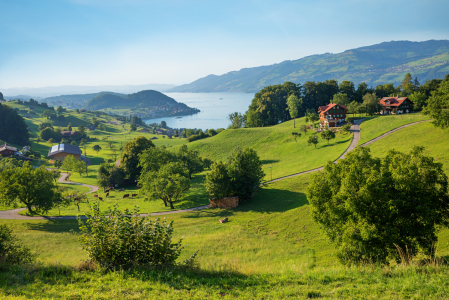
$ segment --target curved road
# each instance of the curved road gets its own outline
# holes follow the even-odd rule
[[[44,219],[49,220],[63,220],[76,219],[76,216],[44,217],[32,217],[20,215],[17,213],[27,208],[21,208],[5,211],[0,211],[0,219],[34,220],[40,220]],[[336,163],[340,159],[344,158],[348,153],[356,148],[360,138],[360,124],[364,119],[356,120],[350,130],[353,134],[353,138],[349,146],[341,156],[334,161]],[[398,127],[380,136],[359,146],[363,147],[367,146],[395,132],[407,127],[420,123],[431,121],[429,120],[425,120],[411,123]],[[186,212],[200,210],[209,207],[209,205],[203,205],[203,206],[180,210],[163,212],[151,213],[150,216],[155,216]],[[68,174],[64,172],[58,180],[59,183],[80,185],[92,189],[88,193],[94,192],[98,190],[97,186],[88,185],[80,183],[70,182],[65,180]],[[288,178],[323,170],[323,166],[318,168],[286,176],[265,182],[264,184],[276,182]],[[138,216],[148,216],[148,214],[142,214]]]

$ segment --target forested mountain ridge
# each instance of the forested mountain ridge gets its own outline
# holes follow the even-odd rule
[[[104,92],[93,93],[87,94],[75,94],[55,96],[46,98],[41,101],[51,105],[58,106],[59,105],[70,108],[82,108],[87,102],[100,95],[109,94],[125,98],[126,94],[115,93],[106,91]]]
[[[148,90],[124,96],[117,94],[107,93],[99,95],[87,102],[85,106],[86,109],[92,111],[102,110],[106,111],[110,111],[114,110],[117,114],[129,115],[130,114],[145,118],[153,118],[169,116],[179,116],[193,114],[199,112],[197,109],[188,107],[185,103],[180,103],[160,92],[152,90]]]
[[[256,92],[268,85],[280,84],[286,81],[301,83],[308,81],[323,81],[329,79],[335,79],[340,82],[344,80],[351,81],[356,85],[363,82],[374,86],[378,84],[391,83],[399,84],[406,73],[410,73],[421,82],[436,78],[443,78],[445,74],[449,73],[449,40],[431,40],[426,42],[393,41],[349,50],[336,54],[329,53],[318,55],[314,55],[291,61],[286,61],[273,65],[250,68],[246,68],[221,75],[208,75],[189,84],[178,86],[170,90],[170,92]]]

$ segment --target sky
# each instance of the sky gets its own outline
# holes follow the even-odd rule
[[[0,88],[37,87],[71,85],[106,85],[185,84],[210,74],[220,75],[230,71],[293,60],[314,54],[337,53],[350,49],[395,40],[405,40],[416,41],[449,39],[449,1],[355,0],[319,0],[309,1],[261,0],[257,1],[237,0],[218,1],[174,0],[62,0],[56,1],[38,0],[0,0]]]

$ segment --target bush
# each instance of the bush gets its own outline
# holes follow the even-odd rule
[[[138,215],[139,211],[137,206],[131,210],[126,209],[124,212],[119,211],[116,204],[113,208],[109,208],[105,215],[100,214],[99,203],[91,205],[91,211],[85,224],[79,217],[78,220],[81,232],[79,238],[83,249],[88,252],[89,257],[92,261],[110,269],[121,268],[128,268],[138,266],[163,267],[179,265],[184,266],[192,266],[196,256],[196,252],[188,259],[180,263],[175,262],[184,247],[181,245],[182,239],[177,243],[172,243],[173,221],[168,223],[159,219],[152,221],[147,218],[140,218],[132,217]]]
[[[6,225],[0,225],[0,265],[4,265],[19,264],[31,262],[34,260],[35,256],[31,253],[30,249],[18,243],[18,239],[12,232],[12,230]]]
[[[351,127],[351,125],[350,124],[346,124],[342,126],[342,131],[345,132],[349,132]]]
[[[186,141],[190,142],[201,139],[209,137],[210,136],[205,134],[201,131],[199,134],[196,135],[192,135],[186,139],[188,140]]]

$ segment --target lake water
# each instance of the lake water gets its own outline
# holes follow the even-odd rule
[[[227,128],[230,122],[227,118],[230,113],[235,112],[244,113],[247,111],[252,99],[254,98],[255,93],[163,93],[168,96],[191,107],[197,108],[201,110],[198,114],[187,116],[177,119],[173,117],[168,117],[144,120],[147,124],[152,123],[161,123],[161,121],[165,121],[170,128],[196,128],[204,130],[207,129]]]

